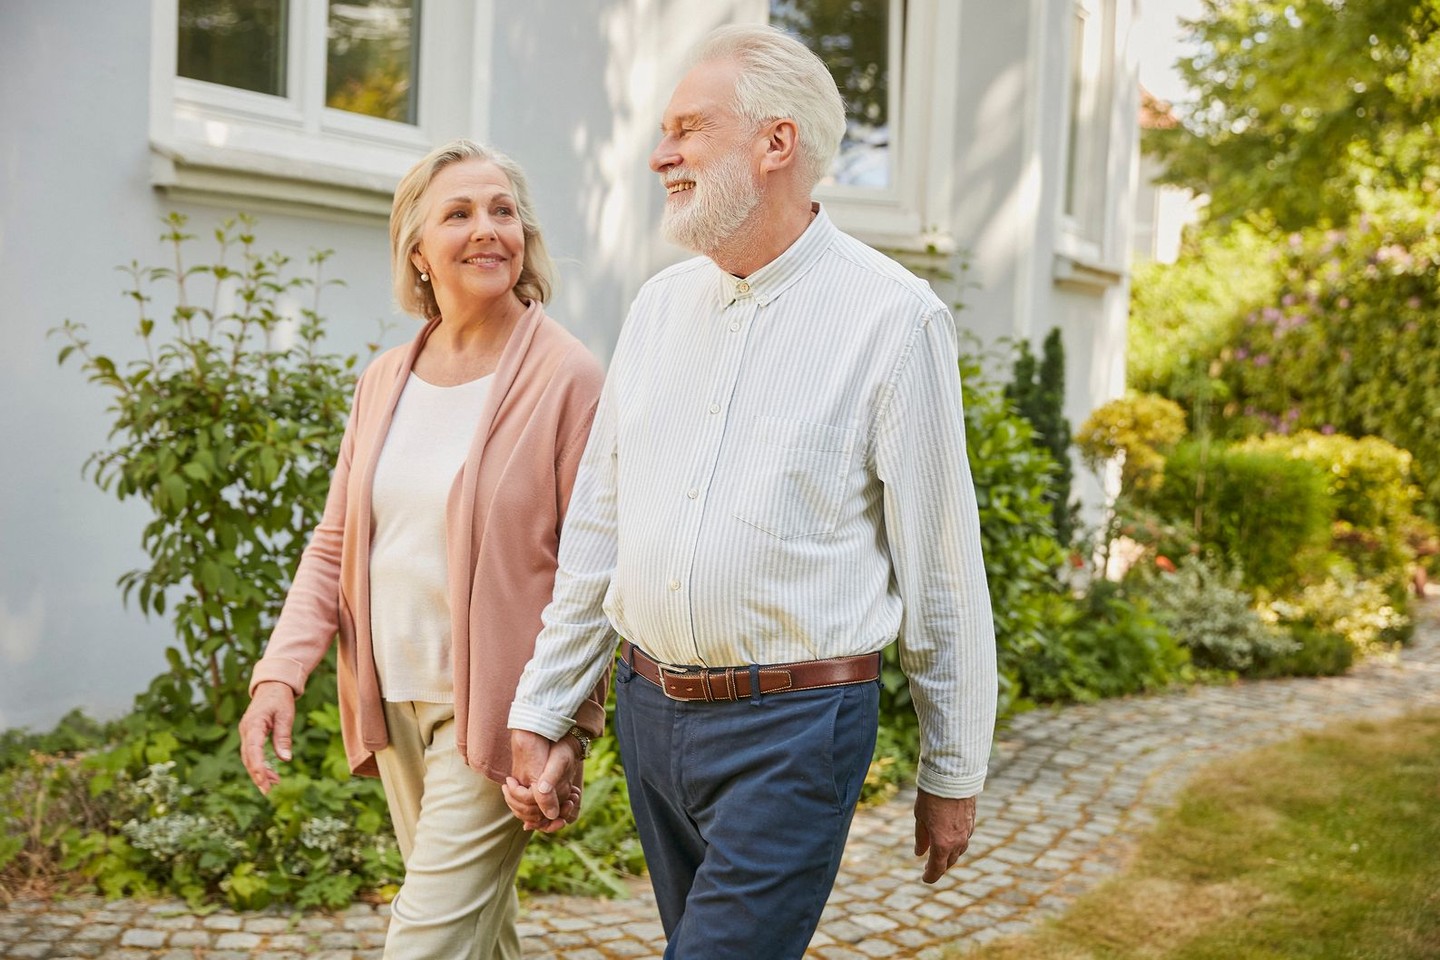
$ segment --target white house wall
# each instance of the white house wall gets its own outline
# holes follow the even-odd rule
[[[953,293],[967,305],[957,320],[989,343],[1001,338],[1030,341],[1037,348],[1052,327],[1060,327],[1067,360],[1065,412],[1076,427],[1096,406],[1123,393],[1125,337],[1129,292],[1126,262],[1135,185],[1137,74],[1128,40],[1135,7],[1127,0],[1117,2],[1113,27],[1117,61],[1103,120],[1108,139],[1105,164],[1092,188],[1104,189],[1104,235],[1099,260],[1118,271],[1112,282],[1079,289],[1057,281],[1056,262],[1065,166],[1070,67],[1068,57],[1073,0],[1026,0],[1002,5],[989,0],[963,0],[963,19],[959,41],[954,232],[960,249],[968,254],[970,289]],[[1082,471],[1077,472],[1078,493],[1091,504],[1101,502],[1102,490]]]
[[[149,0],[97,3],[82,0],[11,0],[0,10],[0,170],[0,341],[0,562],[0,726],[45,726],[76,705],[105,717],[119,712],[163,668],[169,628],[121,607],[116,578],[146,560],[138,547],[145,511],[100,491],[79,475],[85,458],[104,444],[107,430],[106,394],[85,382],[74,359],[60,369],[54,360],[62,342],[45,334],[67,318],[84,324],[96,350],[118,357],[134,357],[136,311],[120,294],[127,278],[112,268],[135,259],[152,266],[167,262],[160,219],[174,208],[190,215],[192,231],[206,237],[230,210],[170,203],[151,188],[148,136]],[[359,351],[386,318],[413,329],[391,312],[385,227],[262,214],[258,245],[302,258],[312,249],[334,248],[328,274],[346,279],[347,287],[326,290],[322,302],[338,350]],[[202,241],[194,252],[213,253]]]

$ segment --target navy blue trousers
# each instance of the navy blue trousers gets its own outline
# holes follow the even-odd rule
[[[668,942],[665,960],[800,960],[812,937],[836,876],[852,816],[875,745],[878,705],[878,682],[776,694],[730,703],[676,703],[622,661],[617,668],[616,729],[632,807]]]

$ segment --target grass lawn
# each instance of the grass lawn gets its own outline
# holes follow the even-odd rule
[[[1440,957],[1440,711],[1431,710],[1393,721],[1343,725],[1210,765],[1190,783],[1176,806],[1142,842],[1127,871],[1078,900],[1065,915],[1028,936],[1008,938],[968,951],[958,949],[947,956],[972,960],[1253,960],[1276,958],[1315,960],[1416,960]]]

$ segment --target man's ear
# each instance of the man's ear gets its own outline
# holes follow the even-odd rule
[[[781,118],[769,122],[764,129],[764,151],[761,161],[760,172],[769,172],[782,169],[798,162],[798,128],[791,118]]]

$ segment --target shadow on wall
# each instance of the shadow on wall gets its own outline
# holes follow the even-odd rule
[[[579,4],[569,0],[535,0],[521,17],[497,15],[491,124],[496,147],[506,151],[508,143],[525,144],[525,155],[517,156],[530,174],[552,253],[560,266],[563,282],[556,299],[556,317],[571,326],[599,356],[607,359],[635,290],[660,267],[689,255],[663,244],[657,228],[663,195],[648,165],[664,107],[689,47],[712,28],[739,19],[737,2],[713,2],[699,5],[671,0],[616,0]],[[542,102],[536,91],[559,89],[564,95]]]

